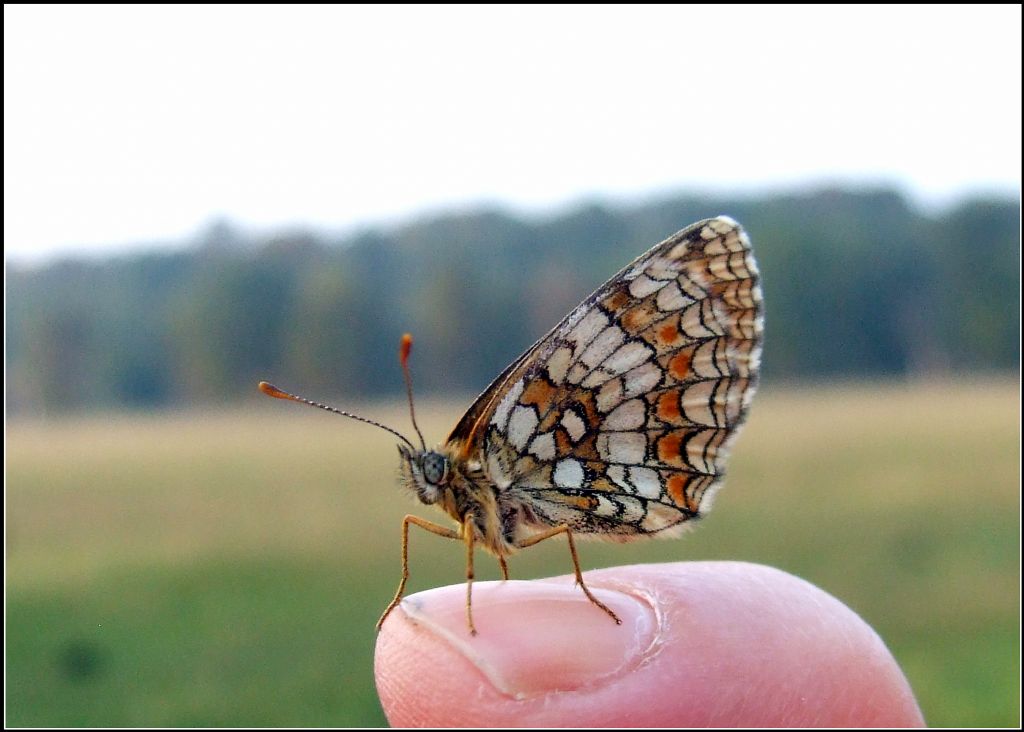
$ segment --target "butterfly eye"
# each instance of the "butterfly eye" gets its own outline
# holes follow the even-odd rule
[[[441,485],[446,481],[448,473],[448,462],[447,458],[440,454],[435,452],[428,452],[423,456],[422,468],[424,479],[429,483],[433,485]]]

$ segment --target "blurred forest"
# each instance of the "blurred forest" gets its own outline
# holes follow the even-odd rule
[[[636,206],[586,205],[544,218],[518,216],[496,209],[446,214],[340,237],[305,230],[251,237],[224,221],[214,222],[187,248],[101,260],[65,260],[39,267],[7,264],[7,413],[57,413],[102,408],[149,408],[236,401],[254,396],[256,380],[265,378],[313,398],[340,401],[400,393],[403,388],[396,355],[401,332],[415,334],[414,377],[419,393],[476,392],[591,291],[640,253],[690,222],[725,213],[745,224],[762,270],[766,309],[765,377],[773,380],[983,373],[1017,368],[1019,361],[1020,214],[1017,200],[970,200],[931,216],[915,209],[896,190],[867,191],[828,190],[763,198],[670,197]]]

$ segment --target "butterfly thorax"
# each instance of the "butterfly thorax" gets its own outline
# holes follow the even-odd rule
[[[509,555],[516,549],[503,531],[498,502],[493,487],[481,466],[445,446],[435,450],[412,450],[403,445],[398,445],[401,460],[402,483],[424,504],[437,506],[459,523],[463,532],[470,530],[470,518],[475,542],[497,555]]]

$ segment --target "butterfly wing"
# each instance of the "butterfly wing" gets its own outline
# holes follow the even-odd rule
[[[481,395],[452,432],[449,442],[463,458],[479,462],[496,488],[509,529],[568,524],[575,532],[625,540],[646,534],[673,535],[703,510],[723,478],[727,450],[745,416],[758,379],[763,321],[758,272],[747,235],[733,219],[719,217],[694,224],[653,247],[609,280],[512,364]]]

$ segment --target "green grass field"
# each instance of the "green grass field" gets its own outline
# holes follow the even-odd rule
[[[419,507],[396,487],[398,458],[390,435],[347,420],[269,400],[261,409],[221,414],[96,418],[41,422],[10,421],[7,433],[7,724],[17,726],[337,726],[385,724],[371,679],[375,621],[399,579],[399,521],[409,510],[442,521],[432,508]],[[1019,382],[1008,380],[980,383],[892,384],[762,390],[733,455],[727,484],[702,528],[676,541],[580,545],[584,567],[689,559],[738,559],[774,565],[803,577],[848,603],[880,633],[906,671],[930,725],[1015,726],[1019,723],[1020,666],[1019,605]],[[410,591],[462,580],[463,552],[434,536],[412,535]],[[552,541],[513,559],[514,578],[564,574],[570,569],[564,546]],[[441,440],[466,404],[422,404],[419,411],[427,438]],[[370,406],[361,411],[410,432],[401,406]],[[485,579],[499,576],[492,562],[481,556],[478,573]]]

